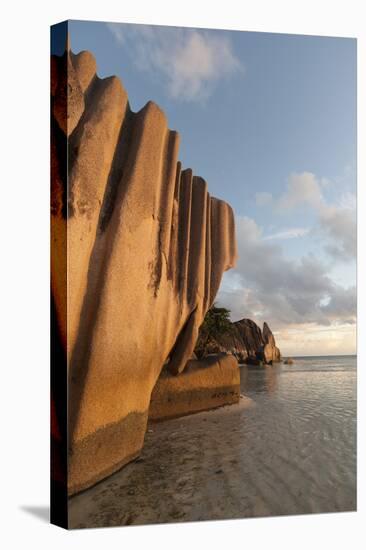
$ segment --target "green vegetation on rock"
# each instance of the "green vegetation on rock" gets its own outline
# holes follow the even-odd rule
[[[201,358],[211,352],[209,344],[218,340],[220,340],[220,337],[225,334],[229,334],[233,332],[232,324],[230,318],[230,310],[222,307],[217,307],[215,303],[208,311],[200,328],[197,342],[195,352],[198,358]],[[211,350],[214,352],[217,350]]]

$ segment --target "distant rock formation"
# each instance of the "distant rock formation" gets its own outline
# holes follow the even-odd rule
[[[224,271],[235,265],[237,255],[233,212],[228,204],[209,195],[206,182],[188,169],[182,171],[178,158],[179,135],[168,128],[164,113],[151,101],[137,113],[131,111],[126,93],[118,77],[98,79],[94,57],[88,51],[75,55],[69,50],[61,57],[52,57],[51,72],[52,115],[51,230],[51,284],[59,344],[67,356],[69,431],[68,481],[70,494],[86,488],[116,470],[139,454],[144,440],[151,393],[165,362],[172,374],[181,373],[192,355],[200,326],[217,293]]]
[[[281,354],[279,349],[276,345],[275,339],[267,323],[264,323],[262,332],[258,325],[253,321],[249,319],[243,319],[232,323],[230,332],[225,333],[208,342],[206,352],[206,354],[223,352],[230,353],[236,357],[238,361],[242,363],[255,364],[263,363],[270,364],[281,361]]]
[[[280,362],[281,358],[280,350],[276,346],[275,339],[269,327],[266,322],[264,322],[262,334],[263,340],[263,354],[264,362],[267,363]]]

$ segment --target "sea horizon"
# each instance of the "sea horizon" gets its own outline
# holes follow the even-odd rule
[[[357,357],[357,353],[353,353],[355,354],[338,354],[312,355],[296,355],[284,354],[281,356],[285,358],[289,357],[292,357],[293,359],[312,358],[323,358],[344,357]]]

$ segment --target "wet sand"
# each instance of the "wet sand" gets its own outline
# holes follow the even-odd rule
[[[237,504],[234,494],[236,486],[241,484],[238,466],[240,458],[237,454],[237,447],[234,443],[240,429],[236,424],[237,417],[256,404],[250,399],[242,396],[239,404],[221,407],[217,409],[167,421],[150,423],[146,434],[144,447],[141,456],[118,472],[90,489],[71,498],[69,502],[69,516],[70,528],[96,527],[183,521],[193,521],[226,517],[234,517],[235,512],[232,506]],[[241,505],[235,517],[243,517],[243,509]]]
[[[167,421],[149,424],[141,457],[90,489],[71,498],[69,502],[69,524],[71,528],[94,527],[256,517],[355,510],[356,504],[355,438],[352,432],[355,422],[353,393],[355,385],[350,372],[309,372],[290,367],[271,367],[259,370],[242,368],[242,390],[246,395],[238,404]],[[333,377],[333,389],[328,391],[326,386]]]

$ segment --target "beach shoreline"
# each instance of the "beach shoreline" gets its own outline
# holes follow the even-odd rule
[[[69,528],[96,527],[183,521],[194,521],[200,519],[219,519],[220,510],[217,517],[194,517],[188,519],[184,509],[188,506],[200,507],[201,496],[195,491],[197,478],[196,473],[197,467],[195,455],[198,454],[205,459],[199,463],[199,469],[206,469],[209,478],[222,474],[222,460],[215,461],[213,451],[219,451],[219,441],[216,448],[209,451],[200,448],[196,436],[190,443],[187,439],[187,433],[195,423],[199,432],[217,430],[217,436],[227,423],[232,424],[230,418],[246,411],[257,404],[251,399],[242,394],[238,403],[165,420],[149,420],[144,446],[140,455],[137,459],[102,481],[69,499]],[[231,477],[234,472],[235,459],[231,462],[226,460],[225,476]],[[234,511],[226,507],[224,497],[222,511],[232,517]],[[184,445],[184,456],[179,458],[177,463],[173,463],[173,455],[179,456],[182,445]],[[170,503],[156,514],[165,498]],[[187,464],[192,464],[191,474],[187,470]],[[144,502],[147,492],[150,504]],[[168,447],[162,442],[168,438],[169,442]],[[160,488],[152,489],[158,482]]]
[[[351,511],[356,510],[356,446],[355,413],[356,363],[343,358],[324,359],[314,358],[301,360],[292,366],[280,365],[263,368],[241,367],[241,396],[239,403],[160,422],[149,422],[142,451],[138,458],[101,482],[69,499],[69,528],[75,528],[132,525],[262,517],[300,514]]]

